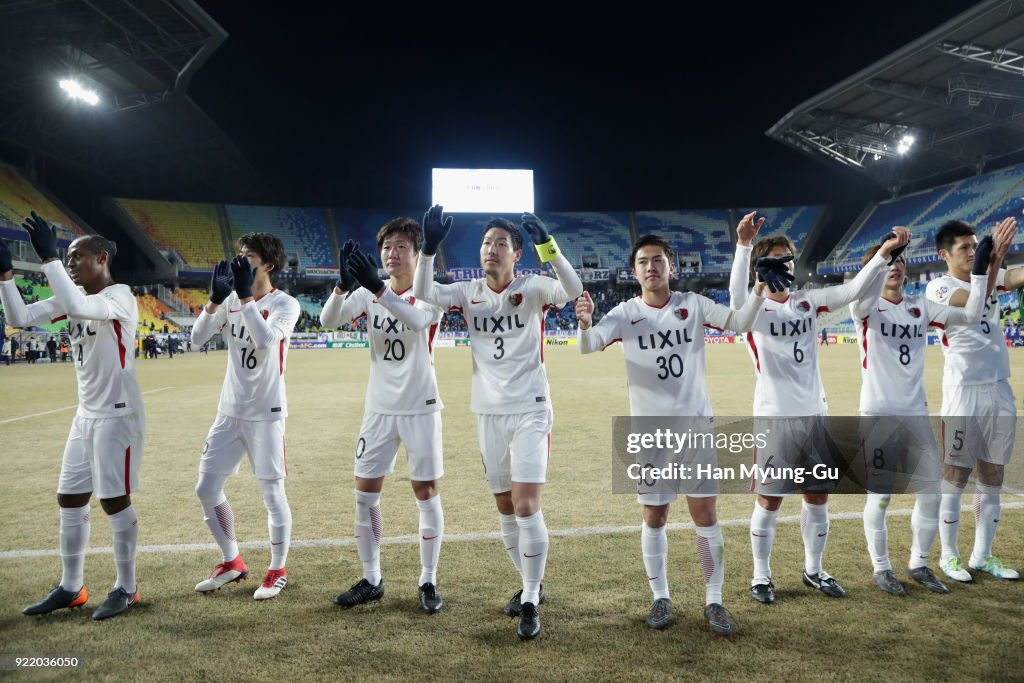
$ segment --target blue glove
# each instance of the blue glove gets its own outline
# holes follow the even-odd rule
[[[356,281],[349,269],[348,261],[353,253],[359,253],[359,245],[351,239],[347,239],[339,253],[339,278],[336,283],[336,287],[345,292],[351,292],[355,287]]]
[[[424,214],[423,223],[423,243],[420,252],[428,256],[436,254],[439,247],[450,231],[453,221],[452,216],[444,217],[442,205],[434,205]]]
[[[251,288],[255,278],[256,269],[252,267],[246,257],[240,255],[233,258],[230,263],[230,268],[233,279],[234,289],[240,300],[253,296]]]
[[[908,244],[902,246],[895,249],[890,252],[889,260],[887,264],[888,266],[892,266],[903,253],[909,245],[909,241]],[[882,238],[880,244],[883,244],[887,241],[896,237],[895,233],[890,232]]]
[[[550,239],[550,235],[544,223],[535,215],[531,213],[523,213],[521,220],[521,227],[527,233],[534,244],[539,246],[545,244]]]
[[[772,293],[785,290],[795,278],[790,272],[786,264],[794,259],[790,254],[780,258],[760,257],[756,263],[756,269],[759,279],[767,284]]]
[[[378,268],[377,264],[372,256],[362,252],[356,251],[349,257],[348,266],[352,275],[358,283],[372,293],[376,294],[384,288],[384,283],[378,274]]]
[[[0,239],[0,274],[4,274],[13,270],[12,255],[6,244]]]
[[[47,222],[32,211],[30,217],[25,219],[22,226],[29,234],[32,245],[40,259],[44,261],[51,258],[58,258],[56,234],[53,229]]]
[[[991,259],[992,252],[994,248],[994,241],[991,236],[987,236],[978,243],[975,251],[973,267],[972,268],[972,275],[983,275],[987,274]],[[2,272],[2,265],[0,265],[0,272]]]
[[[221,260],[214,269],[211,280],[210,292],[210,301],[216,305],[221,305],[233,289],[233,279],[230,267],[226,260]]]

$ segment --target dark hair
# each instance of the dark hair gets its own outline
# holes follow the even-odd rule
[[[418,252],[422,241],[422,230],[419,223],[415,219],[404,217],[389,220],[379,231],[377,235],[376,240],[378,251],[382,250],[384,241],[390,236],[397,234],[407,237],[412,244],[414,252]]]
[[[962,221],[954,220],[946,223],[936,232],[936,247],[938,251],[945,250],[950,251],[953,247],[957,237],[976,235],[975,228]]]
[[[867,265],[875,255],[880,249],[882,245],[876,244],[868,248],[864,255],[862,259],[862,265]]]
[[[108,261],[116,255],[117,251],[116,243],[99,235],[87,235],[75,239],[74,242],[77,243],[78,247],[83,248],[97,255],[103,252],[108,253]]]
[[[485,224],[483,233],[484,237],[491,228],[498,228],[506,231],[510,234],[514,249],[519,250],[523,248],[523,241],[521,233],[517,226],[508,219],[500,218],[492,218]]]
[[[652,246],[659,247],[664,250],[666,256],[671,263],[674,258],[674,253],[668,242],[663,238],[657,235],[650,234],[639,237],[634,243],[628,259],[631,267],[635,267],[635,259],[638,251],[645,246]]]
[[[273,265],[271,273],[278,274],[284,269],[286,256],[283,242],[275,235],[265,232],[251,232],[242,235],[236,240],[237,250],[246,249],[259,255],[263,263],[269,263]]]
[[[759,258],[767,256],[774,247],[781,246],[787,248],[793,256],[795,261],[797,253],[795,246],[791,239],[784,235],[776,235],[762,238],[754,245],[751,258],[751,270],[753,271]]]

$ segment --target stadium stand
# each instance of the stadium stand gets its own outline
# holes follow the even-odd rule
[[[624,212],[605,213],[557,212],[538,215],[557,239],[560,249],[574,267],[582,268],[584,256],[597,257],[597,266],[603,268],[613,268],[627,265],[632,242],[628,213]],[[527,250],[524,250],[525,263]]]
[[[354,239],[359,245],[362,251],[377,255],[376,236],[381,227],[392,219],[399,217],[411,217],[418,221],[422,218],[423,211],[404,211],[395,212],[342,209],[332,209],[339,248],[348,239]],[[456,230],[461,230],[462,220],[460,216],[456,218]],[[337,267],[337,254],[332,254],[332,267]]]
[[[184,288],[179,288],[174,291],[172,295],[174,299],[181,303],[191,311],[195,311],[204,306],[209,299],[209,293],[207,290]]]
[[[232,240],[236,240],[242,234],[255,231],[268,232],[277,236],[283,241],[287,255],[298,258],[300,271],[309,268],[336,268],[337,264],[324,210],[295,207],[224,205]]]
[[[826,274],[854,270],[859,267],[861,257],[868,247],[879,242],[894,224],[907,226],[913,234],[911,245],[909,264],[937,262],[939,258],[934,249],[935,232],[948,220],[961,220],[981,228],[1008,215],[1017,215],[1024,207],[1024,164],[1009,167],[878,204],[859,225],[854,227],[849,234],[818,267],[819,272]],[[1018,234],[1012,251],[1018,251],[1024,247],[1024,235]]]
[[[32,210],[56,227],[59,240],[69,241],[80,235],[88,234],[85,229],[13,168],[0,164],[0,236],[10,239],[25,240],[28,235],[19,227],[22,221]]]
[[[140,295],[136,294],[136,298],[139,309],[139,331],[147,331],[151,330],[162,331],[166,324],[169,332],[179,332],[179,327],[168,318],[174,312],[155,297],[149,294]]]
[[[176,253],[190,270],[211,270],[225,255],[216,205],[208,204],[144,200],[119,198],[114,201],[161,251]]]
[[[825,206],[793,206],[789,207],[774,207],[757,209],[759,216],[766,219],[765,224],[759,232],[759,237],[773,237],[779,235],[785,235],[792,240],[798,251],[802,250],[805,242],[820,218],[824,210]],[[737,209],[737,219],[754,209]],[[732,254],[730,250],[729,259],[731,265]]]
[[[730,270],[733,254],[728,212],[723,209],[650,212],[636,212],[635,219],[637,235],[655,234],[663,237],[669,242],[683,263],[680,270],[688,270],[684,264],[690,254],[699,254],[701,266],[698,272],[726,272]]]

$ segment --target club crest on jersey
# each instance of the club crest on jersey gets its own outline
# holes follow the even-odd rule
[[[806,301],[801,301],[798,305],[799,309],[806,312],[811,310],[810,309],[810,303]]]
[[[916,318],[920,318],[921,314],[921,310],[920,309],[916,307],[912,307],[909,311],[912,317]]]
[[[264,320],[267,320],[269,316],[269,310],[263,310],[262,312],[262,316]]]
[[[688,319],[689,314],[687,308],[680,308],[675,310],[675,314],[679,319],[684,320]]]
[[[514,293],[509,296],[509,300],[513,306],[520,306],[523,300],[523,296],[522,293]]]

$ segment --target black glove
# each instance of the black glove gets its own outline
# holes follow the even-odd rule
[[[214,269],[211,280],[210,291],[210,301],[216,305],[221,305],[233,289],[233,279],[230,267],[226,260],[221,260]]]
[[[991,259],[992,252],[994,248],[994,239],[990,236],[986,236],[977,245],[974,256],[974,261],[972,269],[972,275],[983,275],[987,274]],[[0,271],[2,271],[2,265],[0,265]]]
[[[12,255],[6,244],[0,239],[0,274],[4,274],[13,270]]]
[[[892,266],[903,253],[909,245],[909,243],[890,251],[888,266]],[[884,245],[885,242],[896,237],[895,233],[890,232],[883,237],[880,243]]]
[[[453,221],[452,216],[444,217],[442,205],[434,205],[424,214],[423,223],[423,240],[421,252],[426,255],[435,255],[441,243],[446,237],[451,228]]]
[[[543,222],[535,215],[531,213],[523,213],[521,221],[521,226],[524,231],[527,232],[530,238],[535,245],[543,245],[550,239],[550,235]]]
[[[230,267],[233,279],[234,289],[240,300],[253,296],[251,288],[255,278],[256,269],[251,266],[247,258],[239,255],[233,258],[230,263]]]
[[[51,258],[58,258],[56,234],[53,229],[47,222],[32,211],[30,217],[25,219],[22,226],[29,234],[32,245],[40,259],[44,261]]]
[[[372,256],[358,251],[349,256],[348,266],[352,275],[360,285],[375,295],[384,288],[384,282],[378,275],[378,268],[377,264]]]
[[[355,287],[356,281],[349,269],[348,261],[351,255],[360,251],[359,245],[350,238],[344,244],[342,248],[339,252],[339,278],[336,283],[335,287],[345,292],[351,292]]]
[[[790,272],[786,264],[794,259],[791,254],[780,258],[760,257],[755,264],[759,279],[767,284],[772,293],[785,290],[795,278]]]

